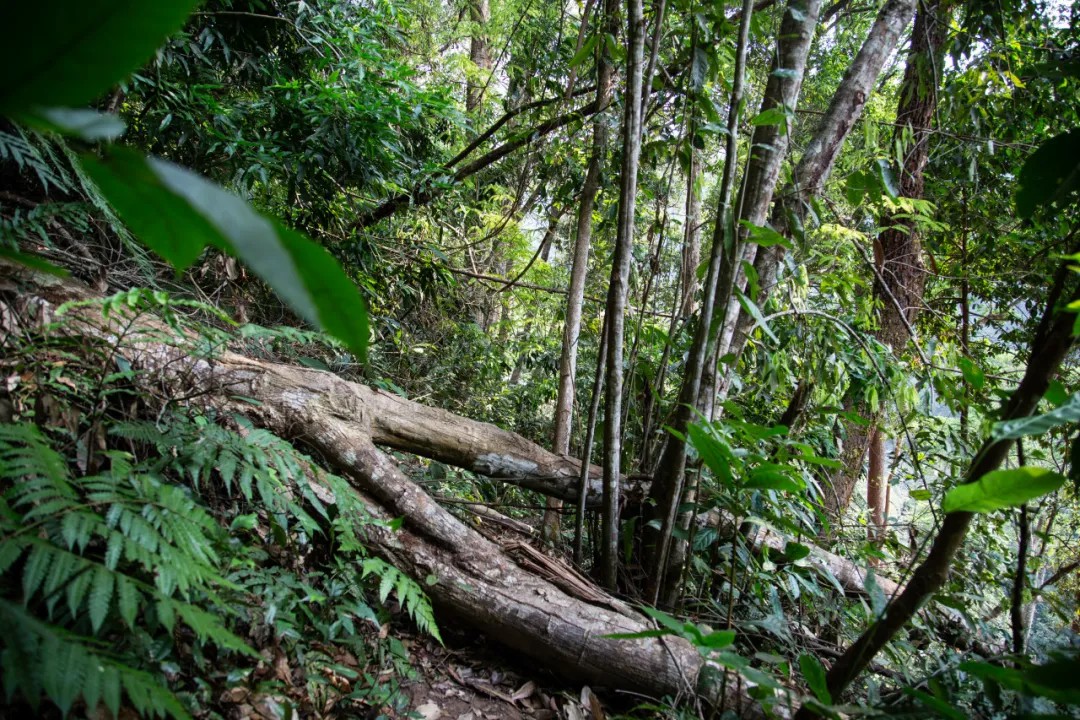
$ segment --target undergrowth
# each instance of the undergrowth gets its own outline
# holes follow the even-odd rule
[[[125,338],[77,342],[52,328],[12,327],[16,303],[6,305],[9,326],[0,345],[5,385],[0,394],[0,619],[0,661],[7,704],[34,712],[95,713],[102,706],[115,716],[128,707],[143,716],[222,717],[231,704],[269,702],[307,716],[400,704],[396,678],[409,671],[404,646],[379,630],[390,618],[390,598],[424,630],[439,638],[429,602],[418,584],[364,550],[364,529],[376,523],[343,479],[326,472],[287,442],[237,417],[154,398],[124,355]],[[223,346],[223,331],[200,331],[184,316],[197,308],[158,292],[136,291],[101,301],[101,311],[130,318],[147,309],[164,318],[185,350],[209,357]]]

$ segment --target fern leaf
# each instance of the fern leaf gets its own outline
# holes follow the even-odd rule
[[[210,641],[222,648],[239,652],[256,659],[262,658],[255,650],[242,639],[227,629],[216,616],[197,607],[186,603],[175,603],[174,607],[181,618],[201,639]]]
[[[26,540],[16,539],[9,539],[0,544],[0,575],[7,571],[22,555],[27,545]]]
[[[110,664],[102,665],[101,686],[101,691],[102,699],[105,704],[107,709],[111,712],[113,717],[118,717],[121,700],[121,688],[120,673],[117,667]]]
[[[24,598],[29,602],[45,578],[52,556],[49,546],[42,543],[35,543],[26,561],[23,573],[23,588]]]
[[[139,603],[139,594],[133,582],[124,576],[117,576],[116,583],[116,588],[117,604],[120,616],[125,623],[129,628],[134,629]]]
[[[96,658],[91,658],[87,666],[83,681],[82,692],[81,692],[83,700],[88,710],[96,710],[101,699],[104,677],[105,665]]]
[[[146,673],[138,672],[121,673],[121,678],[124,689],[136,710],[142,715],[170,716],[176,720],[190,720],[190,716],[186,710],[173,694],[164,688]]]
[[[110,608],[114,587],[114,575],[105,566],[99,566],[95,572],[90,591],[88,604],[89,614],[94,632],[97,633],[103,623]]]
[[[62,587],[71,581],[73,577],[83,565],[81,558],[58,548],[52,552],[53,558],[49,573],[43,587],[43,592],[46,597],[51,597]]]
[[[39,670],[43,672],[42,685],[46,694],[60,709],[65,717],[80,693],[85,675],[85,669],[90,660],[85,651],[80,645],[72,642],[63,642],[56,634],[50,634],[42,645],[42,656],[49,661],[40,663]]]
[[[395,576],[398,572],[391,567],[387,565],[383,571],[378,591],[380,603],[385,603],[394,585]]]
[[[175,612],[172,603],[166,598],[160,598],[155,606],[159,622],[171,633],[175,624]]]
[[[119,562],[124,546],[124,537],[121,533],[113,531],[109,535],[104,560],[105,567],[111,570],[115,570]]]
[[[67,602],[72,618],[76,619],[89,590],[92,578],[92,573],[88,562],[82,569],[69,580],[66,589]]]

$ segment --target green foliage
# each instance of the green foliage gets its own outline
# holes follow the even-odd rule
[[[818,701],[825,705],[830,705],[832,701],[831,695],[828,690],[826,682],[826,673],[820,661],[812,655],[805,653],[799,656],[799,665],[806,683],[813,693]]]
[[[33,425],[0,425],[0,476],[17,480],[3,496],[1,570],[5,575],[22,560],[21,595],[24,606],[44,612],[45,620],[19,624],[27,634],[11,640],[4,654],[8,699],[17,690],[34,705],[41,691],[65,711],[79,695],[92,707],[102,696],[115,714],[122,685],[136,708],[186,718],[186,713],[168,691],[149,682],[147,674],[113,659],[103,669],[91,639],[66,633],[64,625],[98,637],[121,621],[133,630],[140,614],[170,631],[179,617],[201,640],[230,651],[257,654],[215,616],[191,604],[194,599],[215,598],[221,589],[231,589],[218,570],[221,532],[214,520],[189,494],[151,474],[140,474],[124,454],[112,454],[112,472],[73,480],[63,459]],[[27,612],[5,600],[4,614]]]
[[[1019,185],[1016,197],[1016,209],[1021,218],[1031,218],[1038,208],[1056,204],[1062,209],[1072,200],[1072,196],[1080,187],[1080,128],[1076,128],[1046,141],[1028,158],[1020,172]]]
[[[80,703],[94,709],[100,701],[115,714],[122,702],[143,714],[188,717],[195,706],[211,702],[250,673],[269,637],[288,644],[302,661],[310,702],[364,702],[383,683],[342,666],[335,654],[311,651],[306,643],[340,643],[358,657],[372,655],[377,643],[354,621],[364,619],[377,626],[387,616],[373,609],[387,600],[387,583],[422,628],[438,638],[431,607],[420,586],[388,565],[369,561],[363,543],[363,526],[375,523],[344,479],[323,473],[288,443],[237,418],[230,430],[210,416],[155,412],[150,419],[115,415],[130,402],[133,370],[82,375],[103,359],[126,368],[122,350],[83,347],[78,354],[64,354],[62,335],[48,345],[19,345],[22,383],[12,399],[18,415],[28,414],[46,429],[24,422],[0,425],[0,618],[19,631],[0,642],[6,698],[36,707],[44,697],[66,712]],[[160,341],[183,340],[196,354],[221,345],[220,331],[195,341],[201,330],[178,312],[207,308],[157,292],[131,291],[94,303],[115,320],[151,310],[171,326]],[[355,690],[346,694],[326,682],[325,668],[352,676]],[[23,393],[40,388],[52,398],[44,404],[28,402]],[[63,441],[94,436],[95,450]],[[325,569],[314,557],[333,556]]]
[[[992,471],[973,482],[960,485],[950,490],[945,496],[942,508],[944,512],[991,512],[998,509],[1018,506],[1028,501],[1056,491],[1066,481],[1064,476],[1044,468],[1027,466],[1018,468]]]
[[[683,595],[644,637],[676,634],[754,685],[761,676],[802,679],[819,712],[1012,716],[1072,698],[1026,678],[1076,619],[1075,575],[1035,588],[1071,563],[1078,527],[1074,493],[1053,474],[1027,468],[948,491],[984,437],[1023,438],[1028,463],[1078,474],[1074,357],[1062,372],[1043,415],[994,425],[999,400],[1013,385],[1056,266],[1075,238],[1076,17],[1064,4],[970,0],[944,16],[953,62],[930,59],[943,76],[931,133],[923,136],[896,112],[902,73],[887,67],[830,176],[791,228],[744,223],[761,263],[743,263],[737,294],[748,334],[746,350],[720,359],[718,422],[692,424],[687,435],[697,455],[686,482],[698,491],[680,514],[721,512],[736,528],[692,522],[674,533],[689,544]],[[598,6],[577,48],[582,6],[512,1],[490,3],[491,19],[481,24],[455,3],[250,0],[210,0],[116,91],[110,87],[151,54],[173,5],[71,8],[50,38],[19,30],[19,17],[46,27],[38,8],[22,8],[9,24],[2,109],[21,124],[0,127],[2,257],[46,257],[101,287],[147,283],[174,293],[134,290],[61,310],[97,306],[119,325],[145,311],[165,320],[157,338],[209,361],[223,348],[325,370],[549,442],[570,256],[593,119],[540,138],[531,128],[590,95],[599,50],[623,63],[622,38],[598,27]],[[22,630],[3,648],[6,690],[20,703],[46,697],[75,715],[101,695],[108,709],[129,705],[147,714],[198,709],[226,715],[220,692],[239,683],[285,691],[241,645],[288,663],[304,712],[329,714],[322,700],[381,705],[386,644],[371,641],[390,599],[437,637],[421,586],[363,550],[367,514],[344,480],[326,474],[280,439],[232,416],[178,408],[185,397],[148,397],[121,346],[84,348],[36,339],[4,353],[0,411],[16,415],[9,446],[12,468],[30,468],[52,450],[62,482],[23,502],[5,467],[0,620]],[[674,0],[667,5],[646,117],[630,305],[624,405],[625,466],[652,473],[699,317],[681,312],[688,174],[693,156],[708,239],[734,60],[730,8]],[[945,509],[978,511],[949,581],[936,598],[988,638],[1003,636],[1016,558],[1014,515],[988,511],[1026,501],[1034,529],[1025,599],[1036,598],[1030,664],[1017,657],[1015,674],[955,667],[949,638],[922,616],[878,658],[889,680],[871,674],[848,708],[832,708],[817,657],[824,644],[840,649],[886,606],[882,578],[902,579],[939,525]],[[830,19],[812,50],[798,107],[745,112],[737,161],[756,151],[744,140],[756,125],[782,125],[793,150],[780,172],[783,184],[865,36],[872,14],[842,11]],[[603,156],[580,346],[572,455],[577,456],[597,358],[618,183],[618,143]],[[837,482],[865,471],[847,452],[875,425],[885,433],[892,502],[880,535],[859,491],[838,519],[823,511]],[[902,266],[919,277],[918,291],[895,301],[917,315],[911,344],[889,348],[875,338],[882,313],[879,279]],[[533,507],[536,496],[433,462],[418,472],[443,494]],[[754,12],[747,88],[755,103],[768,77],[794,78],[771,51],[784,6]],[[530,138],[527,148],[458,183],[443,164],[496,120],[502,123],[458,168],[509,138]],[[873,564],[860,599],[848,596],[812,545],[824,544],[860,565]],[[922,197],[900,197],[903,161],[922,142],[930,149]],[[355,218],[387,198],[416,190],[415,201],[375,228],[356,229]],[[886,229],[908,230],[918,250],[908,258],[874,257]],[[128,243],[111,207],[173,267],[154,267]],[[624,522],[628,590],[638,579],[635,540],[645,521]],[[35,84],[24,60],[57,57],[56,78]],[[467,53],[471,37],[485,38],[495,69],[482,73]],[[373,342],[370,365],[354,362],[370,334],[356,295],[369,301]],[[252,275],[277,289],[298,317],[335,335],[290,326],[296,319]],[[803,385],[812,389],[792,422],[776,423]],[[145,21],[155,38],[132,31],[109,45],[109,29]],[[67,32],[93,12],[103,21],[74,43]],[[464,88],[482,83],[484,100],[465,117]],[[613,136],[621,99],[616,87],[613,109],[595,119]],[[119,498],[115,519],[89,497]],[[49,654],[77,681],[61,687]],[[571,70],[580,94],[565,98]],[[130,147],[93,145],[120,136]],[[100,111],[58,106],[94,102]],[[428,189],[443,195],[424,208]]]
[[[1023,667],[1017,669],[973,661],[961,663],[958,667],[960,671],[965,672],[1026,697],[1046,698],[1055,702],[1068,705],[1080,705],[1080,691],[1077,687],[1076,681],[1077,673],[1080,669],[1080,662],[1074,653],[1056,653],[1049,661],[1042,664],[1025,663]]]
[[[1080,394],[1073,396],[1053,409],[1045,413],[995,424],[991,434],[992,439],[1016,439],[1036,435],[1041,435],[1064,424],[1080,422]]]
[[[259,215],[240,199],[172,163],[117,148],[104,161],[87,154],[82,159],[82,166],[141,239],[182,271],[209,245],[237,254],[271,285],[302,317],[342,339],[362,361],[366,355],[368,330],[366,310],[353,285],[329,254],[306,238]],[[77,111],[42,107],[86,102],[103,92],[159,43],[163,35],[177,28],[196,3],[184,0],[133,7],[74,3],[62,11],[64,22],[50,37],[51,43],[37,42],[31,29],[41,24],[38,7],[20,11],[8,28],[19,42],[6,45],[8,78],[0,102],[0,111],[12,117],[40,116],[48,126],[90,141],[117,135],[118,120]],[[84,32],[90,17],[93,32]]]
[[[365,578],[370,575],[379,578],[378,596],[380,602],[385,603],[392,590],[401,605],[421,630],[430,634],[442,644],[442,640],[435,622],[434,615],[430,602],[419,584],[381,559],[372,557],[365,559],[363,563],[361,577]]]
[[[85,2],[67,1],[45,5],[27,4],[10,7],[0,52],[3,75],[0,84],[0,114],[16,114],[37,106],[86,104],[95,99],[152,55],[166,36],[179,29],[190,12],[199,4],[199,0],[164,0],[150,4],[102,0]],[[48,28],[48,32],[34,32],[39,28]]]
[[[273,288],[302,317],[344,341],[362,361],[366,354],[368,334],[367,314],[353,283],[345,276],[328,252],[308,239],[256,213],[243,201],[191,172],[162,160],[142,157],[139,153],[117,148],[104,159],[84,158],[84,167],[137,235],[180,270],[189,266],[208,245],[237,255]],[[360,308],[359,312],[341,312],[348,307]]]

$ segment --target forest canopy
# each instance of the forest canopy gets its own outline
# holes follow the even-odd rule
[[[786,0],[567,0],[304,0],[58,0],[7,7],[0,51],[0,482],[0,716],[228,718],[371,717],[1077,717],[1080,713],[1080,367],[1080,5],[1059,0]]]

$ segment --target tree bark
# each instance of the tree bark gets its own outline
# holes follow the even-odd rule
[[[883,540],[885,533],[885,520],[886,516],[885,501],[885,439],[879,427],[875,427],[870,441],[868,474],[867,479],[867,503],[870,516],[868,526],[868,540],[872,543],[879,543]]]
[[[488,74],[492,67],[492,61],[490,56],[486,34],[486,26],[490,18],[489,0],[469,0],[469,12],[473,27],[470,40],[470,58],[475,68],[474,73],[470,73],[470,78],[467,83],[466,98],[466,112],[472,114],[480,105],[486,87]],[[481,78],[485,82],[478,82]]]
[[[612,591],[616,586],[619,549],[619,514],[622,438],[621,431],[625,319],[626,302],[629,286],[629,274],[635,230],[637,182],[642,130],[642,91],[645,23],[642,0],[627,0],[627,53],[626,88],[623,99],[624,115],[622,134],[623,158],[621,169],[617,232],[606,309],[609,330],[606,363],[606,372],[603,477],[602,552],[601,575],[604,586]]]
[[[556,453],[569,455],[577,370],[577,358],[592,233],[592,219],[596,198],[600,188],[600,177],[607,147],[607,128],[602,117],[597,117],[593,125],[593,143],[577,215],[576,236],[568,290],[559,372],[559,379],[554,420],[553,448]],[[610,101],[613,69],[605,42],[597,57],[597,105],[607,105]],[[542,533],[545,540],[554,543],[560,532],[562,501],[556,498],[549,498],[543,520]],[[603,10],[605,17],[604,27],[609,31],[617,28],[617,0],[605,0]]]

